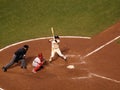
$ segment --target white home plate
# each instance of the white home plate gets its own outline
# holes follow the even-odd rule
[[[68,65],[67,68],[70,69],[74,69],[76,67],[73,65]]]
[[[1,88],[0,88],[0,90],[5,90]]]

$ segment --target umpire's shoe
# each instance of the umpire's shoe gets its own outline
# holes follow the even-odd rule
[[[27,69],[27,67],[25,66],[21,66],[22,69]]]
[[[8,70],[4,67],[2,67],[3,72],[6,72]]]

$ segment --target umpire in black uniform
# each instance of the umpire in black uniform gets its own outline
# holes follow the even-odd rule
[[[11,59],[10,63],[8,63],[5,67],[4,65],[2,69],[5,73],[7,70],[7,69],[15,63],[18,63],[20,60],[21,64],[21,68],[27,69],[26,68],[25,55],[28,50],[29,46],[28,45],[24,45],[23,47],[18,49],[14,54],[12,60]]]

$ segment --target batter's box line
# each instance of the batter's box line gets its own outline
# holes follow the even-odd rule
[[[87,76],[83,76],[81,77],[75,77],[71,78],[74,80],[79,79],[87,79],[92,78]]]
[[[83,79],[89,79],[95,77],[101,78],[109,81],[113,81],[112,82],[120,84],[120,81],[113,79],[103,76],[93,73],[89,73],[88,76],[78,77],[74,77],[71,79],[76,80],[80,79],[78,80]]]
[[[87,63],[83,60],[83,56],[82,58],[81,55],[69,54],[64,56],[74,58],[76,57],[77,59],[78,57],[80,62],[74,63],[69,63],[72,64],[85,64]]]
[[[92,76],[100,78],[111,81],[116,83],[120,83],[120,81],[113,79],[103,76],[93,73],[90,73],[91,75]]]
[[[64,56],[68,57],[72,57],[72,58],[76,57],[80,57],[82,55],[76,55],[72,54],[68,54]]]
[[[88,79],[92,78],[91,74],[89,72],[88,76],[74,77],[70,79],[76,80],[79,79],[79,80],[82,79]]]
[[[76,58],[74,57],[79,58],[80,63],[73,63],[74,64],[85,64],[86,63],[83,59],[85,58],[80,55],[70,54],[64,56],[74,58]],[[71,64],[72,64],[72,63],[71,63]]]

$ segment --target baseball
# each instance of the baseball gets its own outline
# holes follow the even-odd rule
[[[74,69],[76,67],[73,65],[68,65],[67,68],[70,69]]]

